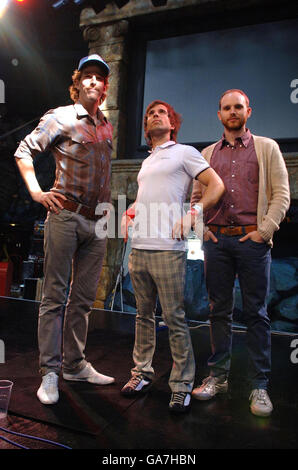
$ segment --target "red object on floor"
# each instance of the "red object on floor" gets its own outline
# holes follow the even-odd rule
[[[11,261],[7,261],[9,262],[0,262],[0,295],[3,296],[10,296],[11,285],[12,281],[13,269],[13,265]]]

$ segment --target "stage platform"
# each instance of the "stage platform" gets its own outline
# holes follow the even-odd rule
[[[37,328],[39,303],[1,297],[0,302],[0,339],[5,343],[5,362],[0,364],[0,378],[12,380],[14,384],[11,398],[8,419],[0,421],[0,426],[10,430],[32,435],[62,443],[74,449],[121,450],[136,451],[142,449],[198,450],[211,449],[296,449],[298,440],[298,364],[291,362],[292,342],[298,335],[272,333],[272,374],[269,392],[274,406],[272,416],[266,419],[253,416],[249,411],[248,398],[250,391],[246,382],[245,329],[235,328],[233,340],[233,356],[229,392],[208,402],[193,401],[190,412],[184,415],[174,415],[168,411],[170,392],[168,381],[171,365],[167,328],[157,327],[157,345],[154,363],[156,375],[153,387],[147,395],[131,399],[121,396],[120,390],[129,378],[132,365],[132,355],[135,315],[96,309],[92,313],[92,328],[88,336],[86,357],[100,372],[116,377],[116,383],[108,386],[95,386],[90,384],[66,382],[60,377],[60,401],[54,406],[44,406],[37,400],[36,393],[40,383],[38,368]],[[206,361],[210,354],[209,325],[191,321],[189,323],[196,359],[197,372],[196,385],[207,375]],[[32,441],[20,436],[11,436],[0,429],[0,435],[33,449],[54,449],[54,445],[44,442]],[[0,440],[0,449],[14,449],[10,443]]]

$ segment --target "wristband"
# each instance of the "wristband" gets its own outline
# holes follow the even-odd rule
[[[134,209],[129,209],[125,211],[124,214],[125,215],[131,218],[132,219],[136,218],[135,217],[135,213]]]
[[[191,215],[198,216],[201,214],[202,214],[202,208],[201,206],[196,204],[197,205],[195,205],[189,210],[188,210],[187,214],[189,214],[190,212]]]

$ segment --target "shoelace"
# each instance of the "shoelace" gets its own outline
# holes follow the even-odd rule
[[[48,374],[45,381],[45,386],[50,388],[54,386],[56,386],[56,378],[54,374]]]
[[[215,382],[215,377],[211,376],[209,376],[204,379],[203,380],[202,384],[208,386],[206,387],[214,385],[216,381]]]
[[[129,385],[135,387],[141,382],[142,378],[143,377],[137,376],[133,376],[129,381]]]
[[[262,389],[260,389],[255,392],[251,394],[251,398],[253,398],[255,397],[257,401],[261,402],[265,405],[266,405],[268,400],[267,399],[266,391]]]
[[[214,381],[214,377],[210,376],[209,376],[204,379],[203,380],[203,384],[205,384],[209,382],[213,382]]]
[[[184,402],[186,394],[185,392],[175,392],[173,393],[172,402],[179,404],[184,405]]]

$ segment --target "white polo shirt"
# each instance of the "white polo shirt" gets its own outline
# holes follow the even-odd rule
[[[185,251],[185,241],[173,240],[171,236],[173,225],[184,215],[183,206],[193,179],[210,166],[200,153],[193,146],[178,144],[173,141],[169,141],[155,148],[143,163],[137,179],[139,187],[136,202],[136,214],[134,222],[131,246],[136,249],[157,250],[176,250]]]

